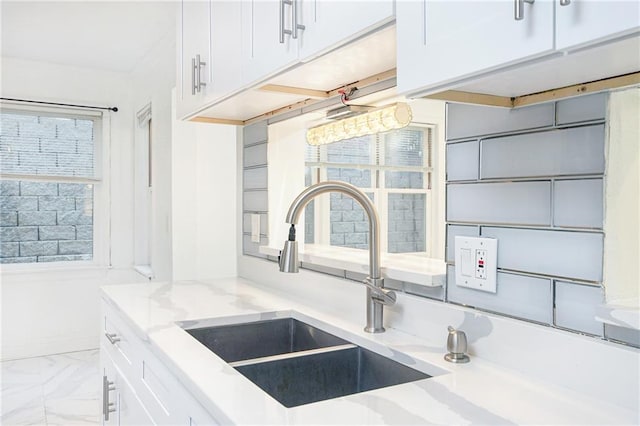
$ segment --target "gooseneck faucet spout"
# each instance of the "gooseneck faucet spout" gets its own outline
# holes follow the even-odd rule
[[[363,207],[369,222],[369,275],[363,282],[367,288],[367,319],[365,331],[372,333],[380,333],[385,331],[383,324],[383,305],[394,305],[396,298],[395,293],[389,290],[384,289],[384,280],[381,275],[380,258],[380,232],[379,217],[371,200],[358,188],[348,183],[337,181],[326,181],[308,187],[295,198],[290,207],[286,217],[286,222],[291,224],[288,238],[281,253],[279,261],[280,272],[298,272],[298,250],[295,238],[295,227],[304,208],[315,197],[324,193],[335,192],[350,196]]]

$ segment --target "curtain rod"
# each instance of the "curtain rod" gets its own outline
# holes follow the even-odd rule
[[[71,104],[51,102],[20,99],[0,97],[0,100],[19,102],[26,103],[32,103],[46,105],[50,105],[72,107],[86,108],[90,109],[105,110],[116,112],[118,111],[118,107],[102,107],[86,105]]]

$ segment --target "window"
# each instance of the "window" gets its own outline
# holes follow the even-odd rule
[[[135,190],[134,207],[135,216],[134,237],[134,259],[135,269],[141,274],[149,279],[153,278],[153,272],[151,268],[151,251],[152,219],[151,215],[152,185],[152,108],[151,103],[147,105],[137,112],[137,127],[135,137],[134,186]]]
[[[0,170],[1,174],[0,215],[0,263],[22,263],[88,261],[94,258],[94,190],[97,184],[96,150],[101,132],[100,114],[94,113],[64,113],[41,110],[3,109],[0,113]]]
[[[307,186],[324,180],[337,180],[349,182],[363,190],[375,204],[381,220],[381,250],[393,253],[428,252],[427,238],[432,234],[429,221],[431,205],[430,195],[432,176],[431,157],[432,127],[410,127],[380,134],[355,138],[326,145],[307,147],[305,166],[305,182]],[[362,208],[351,197],[331,193],[328,202],[320,198],[313,200],[305,209],[305,243],[315,243],[363,249],[368,248],[368,221]]]

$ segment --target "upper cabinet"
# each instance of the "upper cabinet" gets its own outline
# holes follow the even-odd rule
[[[640,27],[640,2],[636,0],[625,0],[621,1],[615,0],[604,1],[566,0],[558,0],[556,7],[556,49],[563,49],[572,48],[636,32]]]
[[[314,58],[330,49],[349,41],[388,22],[392,22],[395,16],[395,2],[390,0],[372,1],[365,4],[361,1],[311,0],[294,0],[300,3],[300,14],[301,18],[298,23],[304,25],[304,30],[300,32],[300,60],[307,61]]]
[[[245,80],[249,83],[267,78],[301,62],[309,61],[366,33],[394,20],[394,0],[384,0],[367,3],[365,8],[361,1],[294,0],[244,0],[242,4],[242,19],[244,55],[243,67]]]
[[[211,50],[209,42],[210,38],[210,1],[185,1],[182,2],[178,25],[180,33],[178,51],[178,68],[179,90],[177,94],[178,100],[178,114],[181,115],[185,112],[196,108],[206,97],[209,82]]]
[[[440,86],[474,74],[551,52],[553,48],[553,3],[539,0],[532,4],[524,3],[517,20],[513,1],[454,1],[400,1],[397,5],[398,90],[402,93],[418,88]]]
[[[569,72],[589,79],[589,74],[581,73],[580,63],[591,65],[594,59],[581,54],[586,59],[574,58],[553,62],[553,66],[563,68],[568,72],[560,69],[558,75],[563,75],[562,80],[554,81],[554,72],[548,72],[542,67],[536,68],[537,73],[518,81],[511,81],[509,72],[514,69],[519,78],[523,77],[522,67],[573,52],[579,48],[615,41],[640,31],[640,10],[638,1],[535,0],[467,1],[420,1],[409,0],[397,2],[398,91],[409,95],[431,93],[453,88],[467,89],[468,83],[477,90],[477,79],[486,77],[492,88],[498,85],[520,86],[525,94],[528,87],[544,87],[551,90],[571,80]],[[616,70],[611,63],[602,62],[593,69],[593,80],[629,71],[635,66],[627,61]],[[599,51],[600,57],[608,57],[607,52]],[[496,90],[479,90],[485,93],[492,93]],[[629,52],[632,57],[638,57],[637,52]],[[622,50],[616,46],[616,55]]]
[[[301,14],[298,6],[301,0],[243,0],[242,5],[242,43],[244,52],[242,66],[244,81],[251,82],[268,76],[292,65],[298,61],[298,41],[303,31],[300,24],[294,29],[294,24],[298,21]]]
[[[225,120],[253,118],[258,110],[263,113],[307,98],[305,94],[296,95],[292,92],[266,94],[257,90],[274,77],[297,71],[300,64],[316,60],[329,52],[371,33],[395,19],[395,0],[378,0],[373,2],[324,0],[212,0],[202,1],[182,0],[179,26],[179,47],[178,68],[180,87],[177,103],[178,117],[211,116]],[[374,73],[381,71],[360,58],[354,68],[354,57],[344,61],[350,72],[358,74],[355,80],[369,76],[367,69],[375,69]],[[341,77],[346,74],[334,66],[330,78],[323,74],[324,90],[332,90],[344,83]],[[367,52],[364,56],[369,60],[376,55]]]
[[[182,1],[178,25],[178,77],[177,112],[179,117],[183,117],[196,111],[208,103],[228,95],[242,85],[241,64],[241,3],[233,0],[221,1],[189,1]]]

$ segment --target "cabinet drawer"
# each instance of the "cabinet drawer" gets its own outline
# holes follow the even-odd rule
[[[177,381],[167,369],[149,353],[145,351],[142,363],[142,375],[140,383],[139,395],[157,425],[173,425],[188,424],[188,418],[181,404],[176,403],[176,395],[182,390]]]
[[[123,373],[133,381],[140,377],[141,363],[141,355],[139,343],[133,332],[119,317],[109,306],[103,304],[103,328],[101,332],[101,346],[107,351],[114,362]]]

